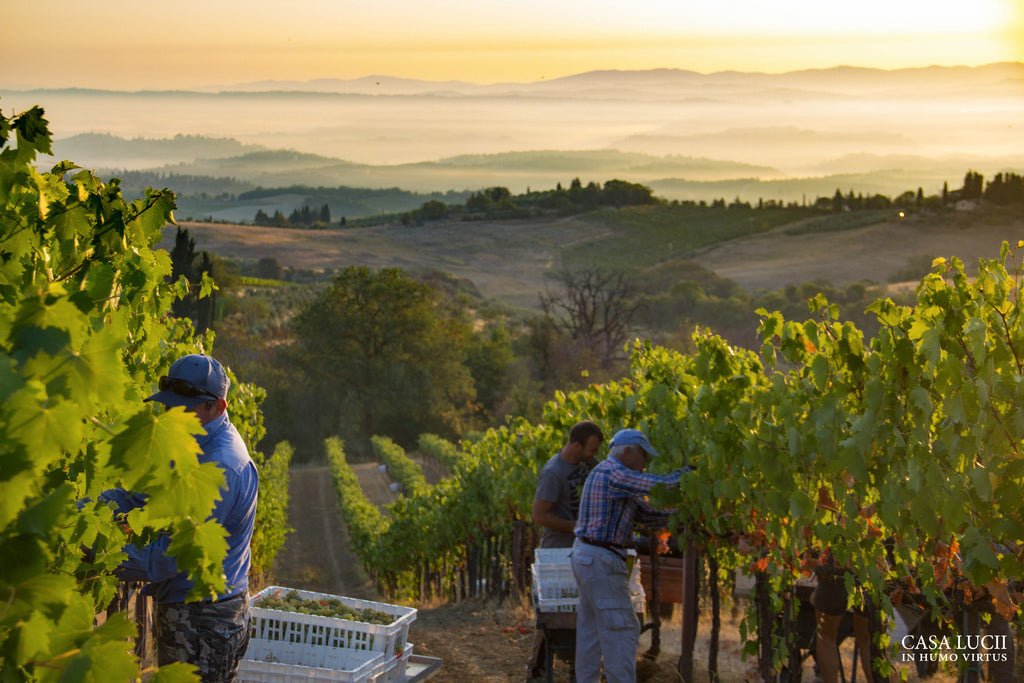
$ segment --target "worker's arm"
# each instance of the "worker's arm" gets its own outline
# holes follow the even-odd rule
[[[532,518],[533,522],[554,531],[573,533],[575,526],[575,521],[563,518],[553,512],[554,502],[535,498],[533,502],[532,513]]]

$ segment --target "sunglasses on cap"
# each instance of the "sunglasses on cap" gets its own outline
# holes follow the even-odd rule
[[[203,397],[208,397],[216,400],[220,400],[220,398],[205,390],[198,387],[184,379],[174,378],[170,378],[166,375],[159,378],[158,385],[160,391],[165,391],[169,390],[178,395],[190,398]]]

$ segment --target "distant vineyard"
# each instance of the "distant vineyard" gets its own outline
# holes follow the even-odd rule
[[[374,436],[371,441],[374,454],[384,463],[392,477],[403,486],[405,491],[414,496],[426,493],[429,486],[420,468],[412,459],[408,457],[403,449],[387,437]]]

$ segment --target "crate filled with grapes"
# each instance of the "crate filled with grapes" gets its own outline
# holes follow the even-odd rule
[[[295,644],[318,651],[350,650],[381,654],[383,665],[370,679],[382,681],[401,680],[395,673],[407,659],[413,645],[408,643],[409,626],[416,618],[417,609],[395,605],[275,586],[270,586],[251,597],[252,639],[247,656],[258,649],[281,648],[272,643]]]

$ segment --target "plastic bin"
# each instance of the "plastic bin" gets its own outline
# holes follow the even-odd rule
[[[239,673],[235,683],[291,683],[305,681],[325,681],[337,683],[364,683],[376,680],[386,665],[385,654],[378,652],[345,648],[329,648],[317,645],[253,638],[239,664]]]
[[[414,647],[412,643],[407,643],[401,654],[396,655],[386,660],[371,679],[371,683],[404,683],[409,662],[413,654]]]
[[[409,625],[416,619],[416,609],[389,604],[275,586],[271,586],[252,596],[250,606],[252,617],[252,639],[302,644],[334,649],[350,649],[382,653],[387,659],[404,650],[408,636]],[[293,589],[305,600],[336,600],[349,609],[374,609],[394,616],[394,621],[387,625],[372,624],[336,618],[296,613],[259,607],[260,599],[267,596],[283,596]]]
[[[535,609],[540,612],[577,612],[579,589],[572,569],[570,556],[571,548],[543,549],[539,548],[534,551],[536,561],[531,565],[532,579],[532,596]],[[636,561],[637,554],[635,550],[630,549],[626,552],[634,559],[630,576],[630,591],[632,604],[636,613],[644,613],[645,595],[640,576],[640,563]]]

